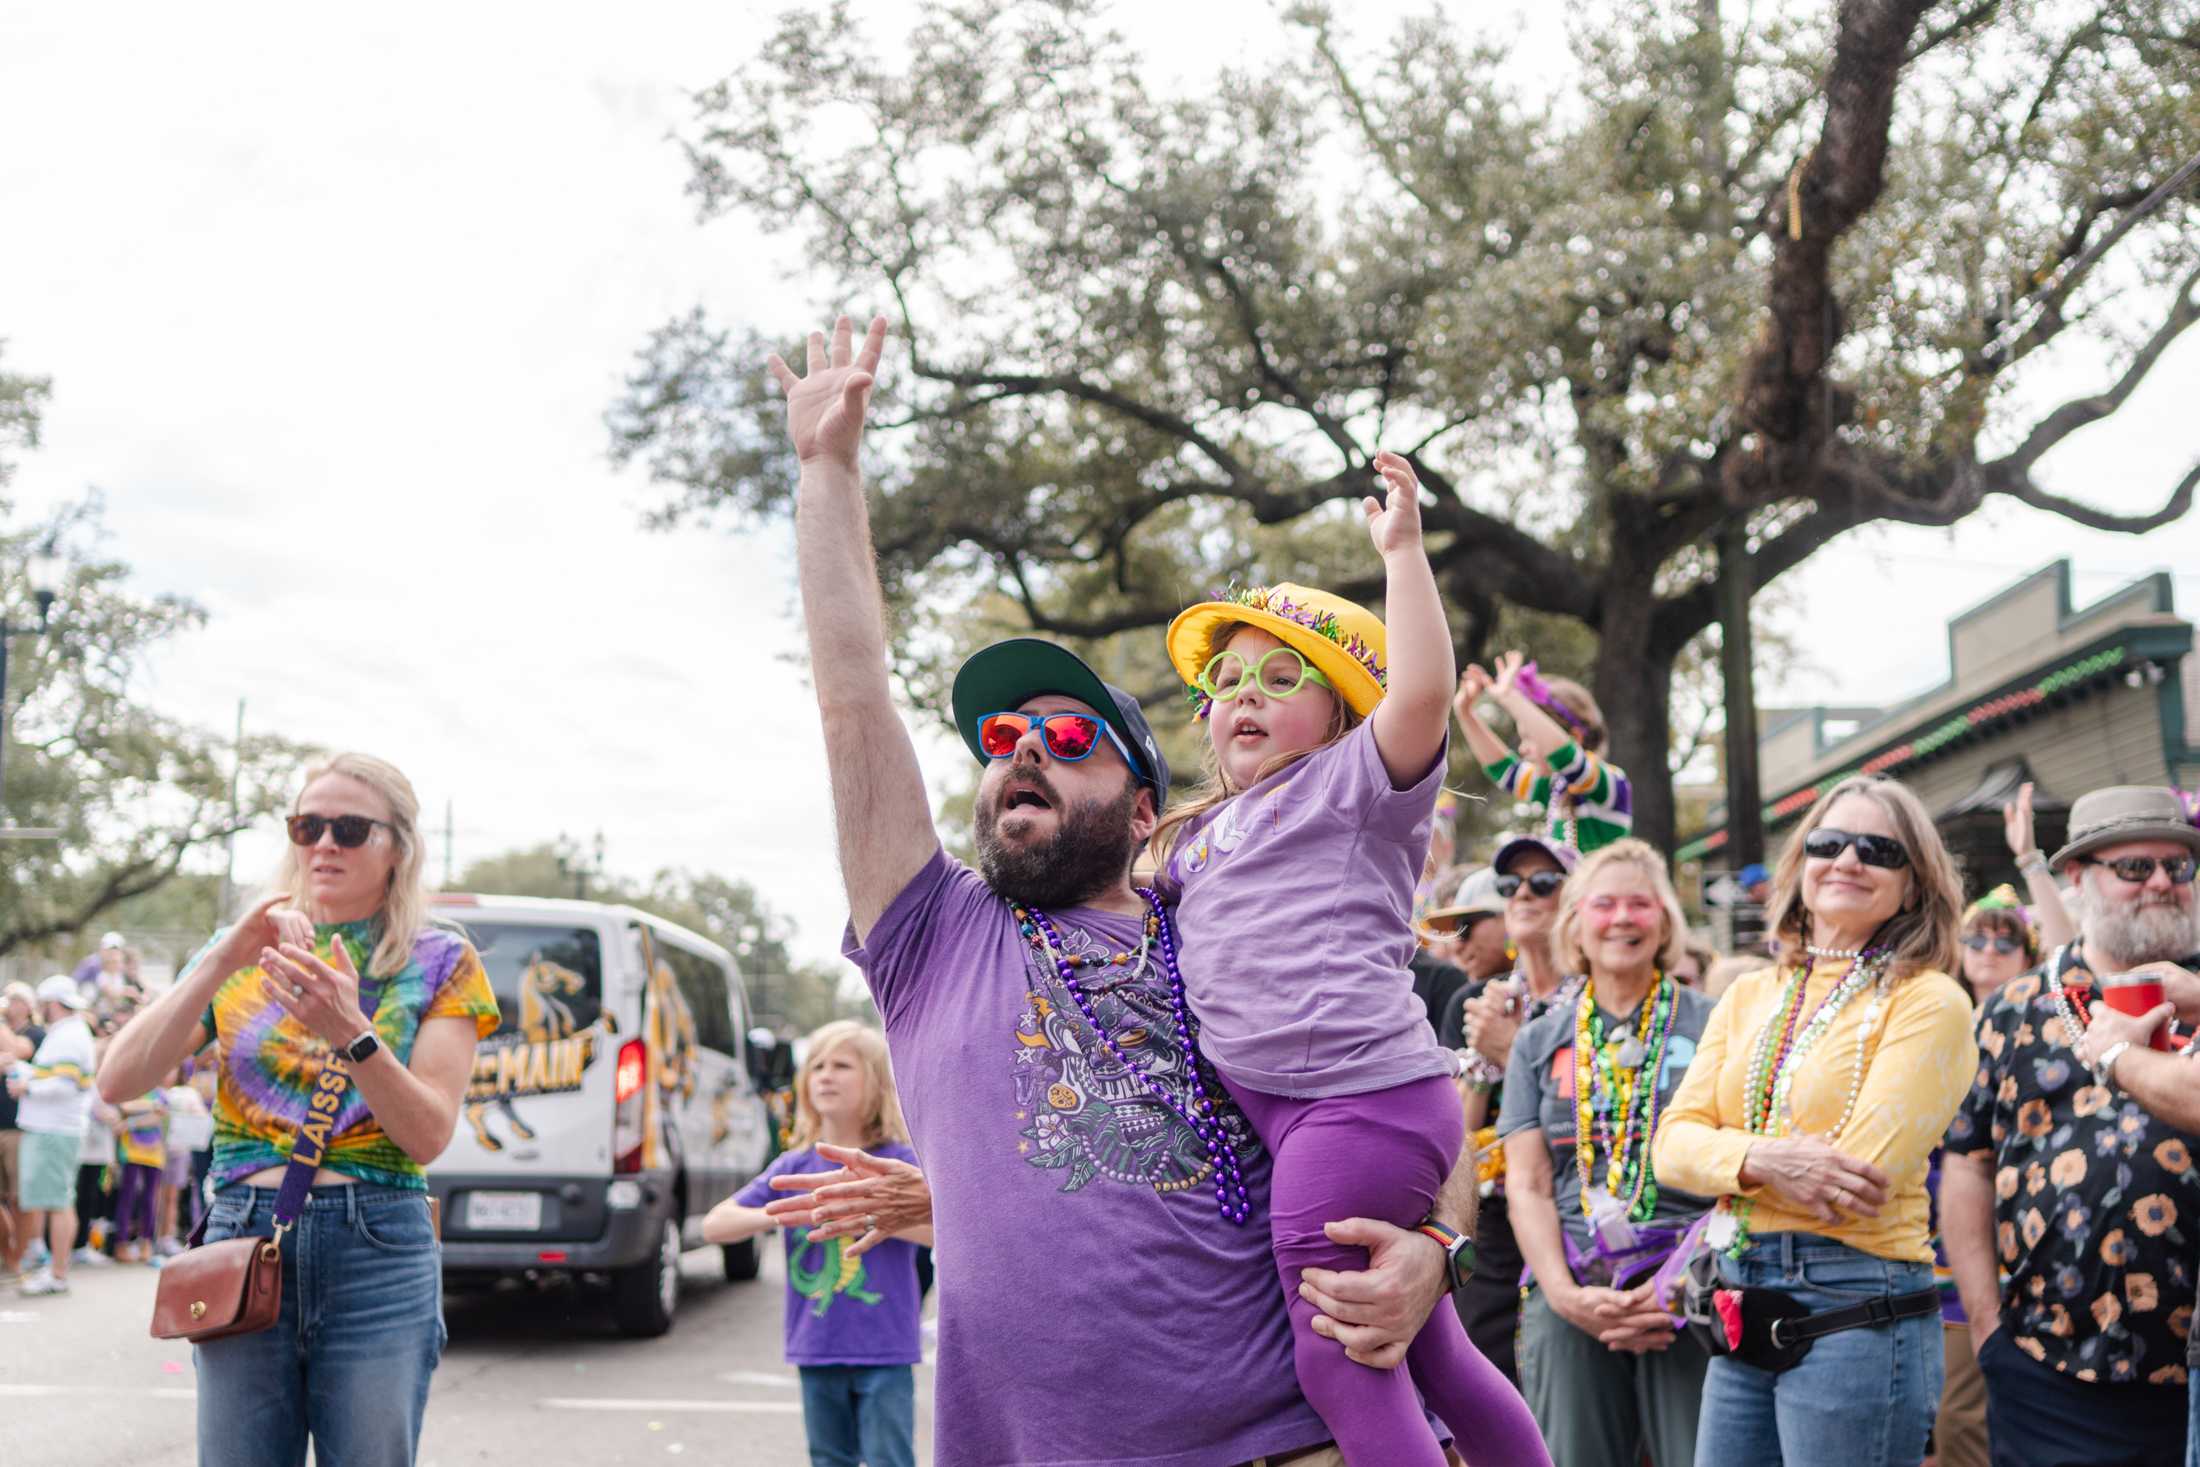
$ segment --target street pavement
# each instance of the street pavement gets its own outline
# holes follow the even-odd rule
[[[672,1332],[656,1341],[618,1338],[601,1301],[569,1288],[450,1296],[445,1300],[450,1342],[433,1384],[420,1455],[421,1467],[502,1464],[726,1464],[730,1467],[802,1467],[807,1461],[796,1371],[782,1360],[783,1248],[767,1238],[764,1277],[749,1283],[724,1283],[716,1247],[689,1253],[683,1262],[683,1300]],[[143,1266],[75,1270],[65,1298],[23,1298],[11,1285],[0,1289],[0,1467],[187,1467],[194,1462],[195,1400],[190,1347],[146,1335],[156,1275]],[[931,1366],[923,1365],[917,1376],[919,1461],[929,1464]]]

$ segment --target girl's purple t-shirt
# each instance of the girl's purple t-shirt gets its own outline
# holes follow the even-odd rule
[[[940,1317],[934,1416],[936,1461],[964,1467],[1225,1467],[1326,1442],[1331,1434],[1298,1392],[1286,1306],[1269,1247],[1269,1156],[1209,1070],[1202,1082],[1219,1107],[1254,1207],[1244,1226],[1221,1218],[1202,1142],[1146,1082],[1157,1082],[1177,1106],[1196,1104],[1161,965],[1085,968],[1087,996],[1114,1046],[1101,1040],[1057,972],[1033,953],[1008,905],[971,870],[936,852],[884,912],[861,945],[848,933],[845,954],[862,968],[885,1020],[898,1091],[933,1193]],[[1072,951],[1101,957],[1138,948],[1142,922],[1132,914],[1081,909],[1049,913]]]
[[[844,1255],[845,1239],[811,1240],[807,1228],[786,1229],[787,1279],[784,1331],[786,1359],[797,1366],[864,1366],[914,1364],[921,1359],[919,1286],[916,1271],[917,1245],[893,1238],[852,1260]],[[807,1148],[782,1154],[733,1198],[740,1206],[759,1207],[790,1194],[769,1187],[775,1176],[833,1170],[839,1165]],[[873,1154],[914,1163],[915,1155],[905,1144],[889,1143],[873,1149]]]
[[[1177,896],[1184,980],[1205,1055],[1236,1085],[1281,1097],[1310,1098],[1365,1093],[1455,1072],[1411,986],[1411,899],[1427,855],[1434,808],[1446,766],[1441,750],[1428,772],[1409,789],[1394,789],[1367,721],[1343,739],[1254,785],[1200,819],[1178,840],[1167,881]]]

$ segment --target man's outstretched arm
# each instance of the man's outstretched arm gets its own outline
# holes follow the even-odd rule
[[[799,585],[829,767],[839,855],[857,939],[864,940],[887,906],[938,848],[924,784],[912,741],[893,703],[888,673],[885,619],[859,463],[865,417],[888,326],[883,316],[872,320],[859,352],[853,349],[851,320],[840,317],[828,342],[823,333],[810,333],[806,375],[798,376],[775,354],[767,365],[788,399],[787,427],[801,464],[796,517]]]

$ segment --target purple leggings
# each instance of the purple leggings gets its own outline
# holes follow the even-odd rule
[[[122,1243],[153,1239],[157,1226],[157,1190],[162,1180],[162,1168],[148,1165],[128,1164],[123,1167],[116,1203],[117,1242]]]
[[[1363,1216],[1411,1228],[1426,1215],[1464,1145],[1463,1112],[1452,1082],[1438,1077],[1366,1094],[1309,1100],[1289,1099],[1227,1085],[1273,1156],[1271,1240],[1293,1328],[1295,1369],[1302,1392],[1330,1429],[1347,1462],[1357,1467],[1443,1467],[1444,1456],[1423,1415],[1422,1402],[1450,1429],[1459,1453],[1471,1467],[1548,1467],[1550,1459],[1534,1420],[1514,1386],[1469,1342],[1455,1310],[1441,1302],[1407,1351],[1406,1370],[1380,1370],[1350,1361],[1341,1345],[1312,1332],[1316,1308],[1297,1291],[1304,1268],[1356,1271],[1368,1266],[1366,1250],[1329,1241],[1324,1223]]]

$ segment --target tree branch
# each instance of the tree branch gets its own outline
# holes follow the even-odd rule
[[[2010,454],[1988,466],[1991,470],[2029,484],[2030,475],[2039,460],[2073,433],[2115,413],[2152,370],[2171,344],[2200,318],[2200,266],[2182,279],[2167,317],[2138,351],[2115,383],[2105,391],[2067,401],[2048,414],[2027,435],[2022,444]]]

